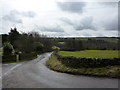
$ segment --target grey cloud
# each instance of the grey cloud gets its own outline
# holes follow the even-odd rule
[[[70,25],[73,25],[73,23],[70,19],[63,17],[58,20],[60,20]]]
[[[32,17],[36,16],[36,13],[31,11],[27,11],[29,12],[22,12],[21,15],[23,16],[32,18]]]
[[[88,37],[93,36],[89,33],[83,33],[83,35]]]
[[[61,10],[70,12],[75,13],[82,13],[83,11],[83,9],[85,6],[86,5],[85,2],[57,2],[58,8],[59,6]]]
[[[104,24],[105,30],[118,30],[118,22],[117,18],[112,20],[111,20]]]
[[[106,36],[100,33],[97,33],[96,36],[99,37],[106,37]]]
[[[44,32],[64,32],[63,28],[61,28],[58,24],[57,26],[49,27],[41,26],[43,27],[35,25],[35,27],[38,27],[36,28]]]
[[[93,20],[93,17],[85,17],[79,21],[77,22],[76,20],[76,23],[75,23],[69,19],[64,17],[63,17],[58,20],[62,20],[61,21],[70,25],[73,26],[74,29],[77,30],[83,30],[87,29],[94,30],[100,30],[100,27],[105,28],[103,29],[105,30],[109,30],[110,31],[114,30],[118,30],[118,20],[117,16],[112,17],[111,18],[111,19],[103,21],[105,22],[97,23],[96,21],[96,25],[94,23],[93,22],[94,18]],[[99,25],[99,27],[97,26],[95,26],[98,25]]]
[[[2,17],[3,20],[12,22],[17,23],[22,23],[22,19],[21,19],[16,16],[20,13],[16,11],[10,11],[10,13],[9,14]]]
[[[114,30],[118,30],[118,26],[119,22],[118,24],[118,18],[117,13],[114,17],[110,17],[111,19],[107,21],[107,19],[103,24],[103,26],[105,30],[111,30],[109,31]]]
[[[98,4],[108,7],[112,6],[110,7],[116,7],[118,4],[118,2],[99,2]]]
[[[76,20],[76,23],[72,22],[70,19],[63,17],[65,18],[60,18],[60,20],[72,26],[74,26],[72,27],[76,30],[82,30],[87,29],[96,30],[96,28],[93,24],[93,18],[91,17],[85,17],[81,20],[77,22]]]
[[[96,30],[95,25],[93,25],[93,18],[91,17],[84,17],[79,23],[79,24],[74,25],[74,28],[77,30],[82,30],[87,29]]]
[[[85,17],[81,20],[79,22],[75,21],[77,22],[75,23],[69,19],[67,18],[60,18],[60,20],[74,27],[75,30],[82,30],[87,29],[96,30],[100,30],[101,28],[105,30],[118,30],[118,18],[117,14],[114,16],[115,13],[111,14],[113,13],[109,13],[109,10],[110,12],[111,8],[115,8],[116,11],[117,9],[117,4],[119,3],[115,2],[98,2],[100,3],[95,2],[91,2],[93,5],[96,4],[99,6],[95,8],[97,9],[98,7],[98,11],[95,12],[99,12],[99,8],[103,8],[103,11],[104,11],[104,8],[108,8],[108,15],[107,12],[103,18],[100,17],[100,18],[99,17],[99,16],[98,14],[98,19],[94,20],[93,16],[94,18],[94,15],[91,16],[93,17]],[[85,6],[86,4],[86,3],[76,2],[77,3],[73,2],[59,2],[58,5],[62,10],[72,12],[78,13],[80,11],[79,9],[81,9],[81,12]],[[81,5],[78,6],[79,3],[84,4],[85,4],[85,5],[81,6],[83,5],[79,6]],[[109,16],[109,19],[105,19],[105,20],[103,19],[107,17],[108,18]],[[99,20],[100,19],[100,22],[99,24]],[[102,12],[103,15],[104,12],[103,12]],[[80,6],[81,8],[78,7]],[[74,6],[76,7],[73,7]],[[77,10],[79,11],[76,11]],[[79,18],[78,19],[79,21]],[[94,24],[93,22],[94,21]]]
[[[13,10],[9,12],[9,14],[3,16],[2,18],[3,20],[8,21],[15,23],[22,23],[23,22],[21,18],[24,17],[33,18],[36,14],[35,13],[31,11],[25,12],[18,12],[17,10]]]
[[[99,24],[105,29],[103,30],[109,30],[110,31],[114,30],[118,30],[118,18],[119,20],[118,14],[120,12],[116,10],[118,9],[119,10],[118,7],[119,9],[118,5],[118,2],[100,2],[102,3],[97,3],[101,5],[102,8],[102,5],[105,9],[106,7],[114,9],[113,13],[109,13],[106,15],[104,15],[106,16],[102,18],[103,20],[102,23]],[[109,19],[105,20],[107,19],[104,20],[104,18],[108,17],[107,18],[109,17]],[[111,9],[108,9],[109,12]],[[114,11],[115,11],[115,12],[114,13]]]
[[[109,23],[105,25],[105,30],[118,30],[118,26],[117,22],[109,22]]]
[[[10,13],[10,15],[19,15],[21,13],[16,10],[11,10]]]

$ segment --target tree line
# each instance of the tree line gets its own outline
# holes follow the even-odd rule
[[[17,28],[11,28],[10,32],[7,34],[2,34],[2,40],[3,54],[7,55],[9,54],[22,52],[20,53],[33,53],[33,52],[37,53],[41,53],[45,52],[52,51],[53,42],[51,38],[47,38],[47,36],[39,34],[38,32],[33,32],[35,31],[31,32],[27,32],[29,33],[21,32],[23,33],[18,32]]]
[[[91,38],[83,38],[85,39],[79,38],[52,38],[45,36],[47,35],[42,35],[37,32],[34,31],[30,32],[27,33],[23,32],[22,33],[18,32],[17,28],[11,28],[10,32],[7,34],[2,34],[2,44],[4,48],[4,50],[3,50],[5,54],[9,54],[9,52],[12,53],[10,52],[17,53],[19,52],[24,53],[30,53],[34,52],[39,53],[48,52],[53,50],[53,47],[57,49],[68,51],[72,51],[89,50],[118,50],[119,48],[119,44],[118,42],[120,41],[116,42],[111,42],[106,40],[107,39],[111,39],[109,38],[101,37],[103,38],[103,39]],[[120,38],[115,37],[117,38],[113,38],[110,40],[116,40]],[[7,48],[7,49],[5,48],[6,46]],[[104,39],[105,38],[106,39],[104,40]],[[61,42],[63,43],[60,43]]]
[[[56,41],[54,42],[65,42],[61,44],[62,43],[56,43],[56,47],[57,46],[60,47],[61,50],[68,51],[73,51],[88,50],[118,50],[119,48],[119,38],[116,37],[116,38],[113,39],[117,41],[117,42],[110,41],[112,42],[103,39],[89,38],[82,39],[80,38],[59,38],[53,39]],[[106,39],[110,39],[112,38],[104,37]]]

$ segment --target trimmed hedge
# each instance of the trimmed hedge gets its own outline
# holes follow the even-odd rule
[[[13,62],[11,61],[15,62],[16,60],[16,55],[5,55],[7,56],[2,56],[2,63],[7,62]]]
[[[16,62],[17,60],[17,59],[16,55],[5,55],[7,56],[2,56],[2,63],[7,62]],[[29,60],[33,58],[33,57],[37,57],[37,54],[35,53],[26,54],[24,53],[25,54],[20,54],[19,57],[19,61],[25,60]]]
[[[65,65],[69,67],[79,68],[82,67],[99,67],[110,66],[108,65],[112,66],[116,65],[120,65],[120,58],[107,59],[93,58],[83,58],[71,57],[73,56],[69,57],[65,57],[61,56],[56,53],[54,54],[56,55],[58,60],[59,60]]]

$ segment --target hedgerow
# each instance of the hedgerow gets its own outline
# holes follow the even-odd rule
[[[58,60],[60,61],[65,65],[69,67],[79,68],[82,67],[100,67],[109,66],[120,65],[120,58],[113,58],[111,59],[107,58],[109,59],[95,58],[81,58],[70,56],[66,57],[68,56],[61,56],[57,53],[54,54],[56,55]]]

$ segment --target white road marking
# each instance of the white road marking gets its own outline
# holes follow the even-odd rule
[[[22,65],[23,64],[18,64],[13,67],[8,71],[2,75],[2,77],[1,77],[0,75],[0,79],[3,77],[4,76],[9,74],[16,68]]]

